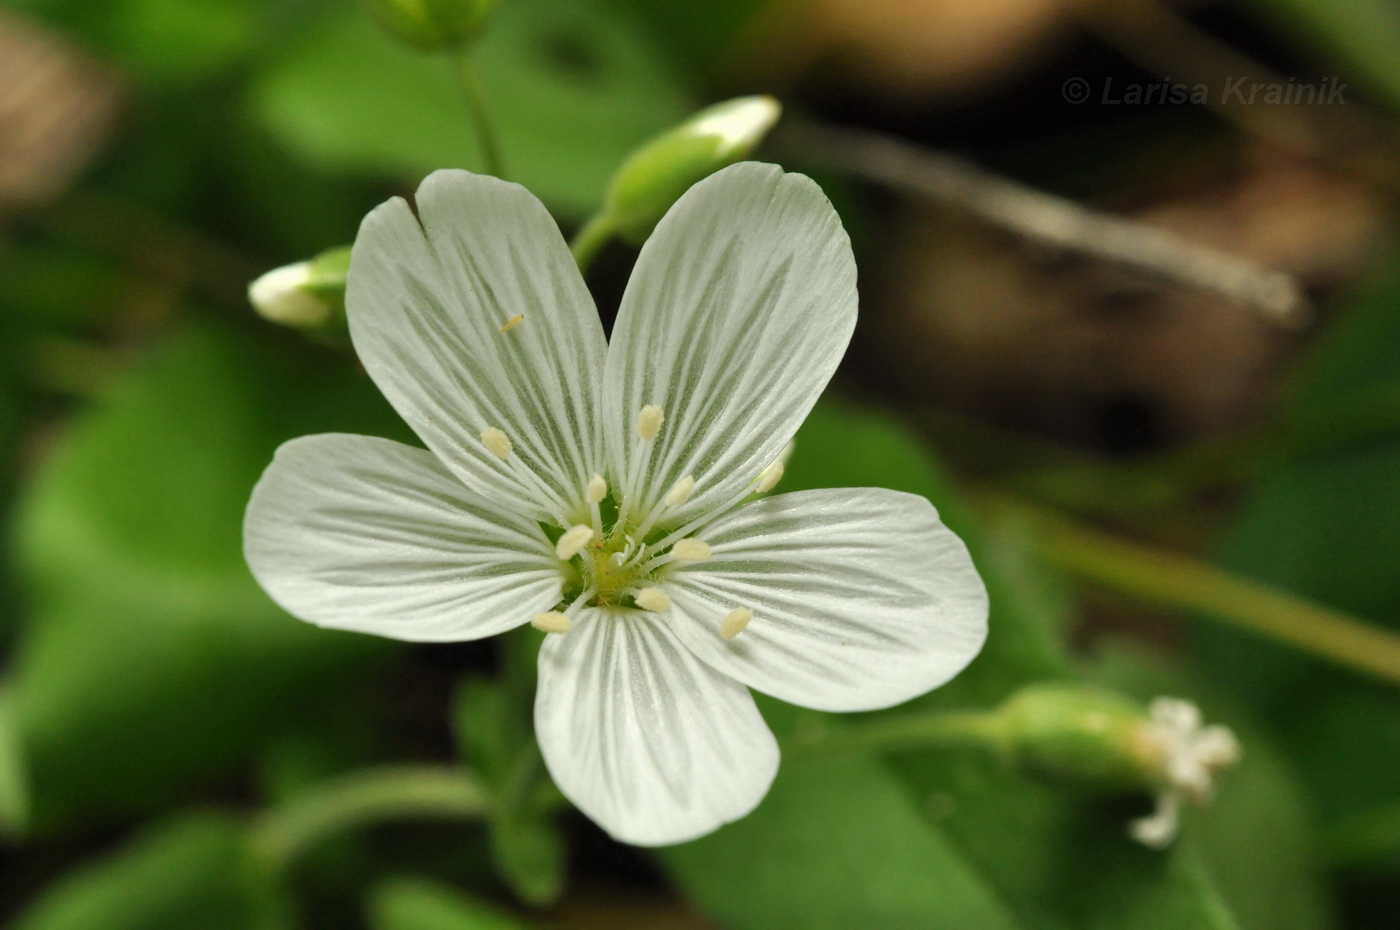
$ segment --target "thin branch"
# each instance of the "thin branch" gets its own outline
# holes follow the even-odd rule
[[[1233,574],[1191,558],[1092,529],[1052,512],[1027,508],[1035,518],[1046,557],[1068,573],[1101,588],[1148,603],[1200,613],[1265,636],[1392,685],[1400,684],[1400,635],[1309,600]]]
[[[929,150],[881,134],[793,122],[784,133],[780,143],[805,160],[821,163],[911,194],[957,205],[981,218],[1027,238],[1117,264],[1176,285],[1211,291],[1249,307],[1289,329],[1305,324],[1311,316],[1309,302],[1292,275],[1263,268],[1253,261],[1189,240],[1168,231],[1117,216],[1095,211],[1069,200],[1030,187],[985,170],[946,153]]]

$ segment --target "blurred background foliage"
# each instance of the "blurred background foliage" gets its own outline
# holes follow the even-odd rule
[[[1164,853],[1133,844],[1123,827],[1149,808],[1146,796],[1048,788],[975,751],[920,747],[830,755],[793,753],[755,814],[696,842],[650,853],[617,845],[554,796],[528,746],[533,639],[415,647],[314,628],[283,615],[251,580],[241,557],[241,518],[251,485],[284,439],[341,430],[413,440],[345,348],[258,319],[244,289],[262,271],[349,241],[367,209],[439,167],[482,165],[447,59],[398,45],[352,0],[5,0],[0,4],[0,499],[7,539],[0,581],[0,919],[21,930],[608,927],[1367,930],[1400,924],[1400,374],[1400,254],[1393,240],[1400,92],[1400,8],[1393,0],[1204,2],[1009,0],[501,0],[474,56],[511,171],[573,231],[601,205],[610,174],[639,145],[707,103],[744,93],[774,93],[788,114],[760,156],[817,176],[842,212],[861,261],[863,318],[850,358],[801,435],[783,489],[874,484],[926,495],[969,543],[992,593],[991,637],[983,654],[954,683],[889,714],[990,707],[1031,681],[1086,681],[1136,697],[1186,695],[1240,735],[1246,757]],[[839,163],[788,124],[881,132],[1293,276],[1317,312],[1292,328],[1207,288],[1142,275],[1078,250],[1047,248],[961,207],[891,189],[859,163]],[[1344,103],[1322,106],[1110,105],[1108,89],[1174,80],[1211,87],[1238,79],[1346,83]],[[610,243],[589,273],[604,319],[613,313],[636,249]],[[862,724],[763,701],[771,726],[789,742]],[[384,785],[407,779],[419,800],[405,808]],[[1065,99],[1072,78],[1089,82],[1088,102]]]

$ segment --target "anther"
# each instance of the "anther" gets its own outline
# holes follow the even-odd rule
[[[480,437],[483,444],[490,453],[504,460],[512,454],[512,445],[507,435],[501,429],[490,427],[481,432]]]
[[[756,489],[758,493],[766,493],[774,488],[783,477],[785,469],[782,460],[776,460],[761,473],[758,482]]]
[[[599,503],[607,496],[608,490],[608,486],[606,481],[600,474],[594,474],[586,486],[585,494],[587,502],[591,504],[595,504]]]
[[[555,611],[550,611],[535,615],[531,622],[532,626],[546,633],[562,634],[572,629],[572,621],[566,614]]]
[[[691,562],[701,562],[708,561],[712,555],[711,547],[700,539],[686,538],[675,543],[671,550],[676,559]]]
[[[721,623],[719,632],[724,641],[732,640],[740,634],[749,624],[753,618],[753,611],[745,607],[739,607],[730,612]]]
[[[660,406],[648,404],[644,406],[639,413],[636,429],[639,437],[644,441],[653,441],[658,434],[664,418],[664,411]]]
[[[499,334],[505,334],[517,326],[525,320],[525,314],[516,314],[499,330]]]
[[[665,505],[673,507],[681,505],[689,499],[696,483],[693,475],[687,475],[676,481],[664,498]]]
[[[656,587],[647,587],[639,591],[635,597],[636,604],[644,610],[654,612],[663,612],[670,609],[671,603],[669,596],[662,590]]]
[[[594,532],[592,527],[580,524],[572,527],[561,536],[556,544],[556,555],[566,562],[576,556],[593,537]]]

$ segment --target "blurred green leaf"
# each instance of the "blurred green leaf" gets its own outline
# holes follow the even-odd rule
[[[199,4],[182,0],[10,0],[14,4],[80,36],[101,53],[143,81],[155,86],[172,87],[203,79],[225,69],[251,50],[258,35],[265,4],[256,0],[200,0]]]
[[[340,357],[299,346],[293,351],[255,346],[225,331],[200,326],[169,340],[105,399],[71,425],[23,492],[18,537],[20,564],[31,589],[32,613],[18,643],[11,680],[19,752],[25,761],[38,821],[59,819],[80,809],[145,807],[164,802],[172,789],[235,762],[291,724],[333,702],[340,686],[388,647],[383,640],[325,631],[289,618],[268,600],[249,575],[240,552],[242,515],[250,489],[280,441],[311,430],[403,431],[369,382]]]
[[[1244,498],[1237,521],[1224,540],[1220,558],[1230,569],[1389,627],[1400,628],[1400,577],[1393,554],[1400,550],[1400,442],[1393,432],[1360,439],[1336,449],[1295,459],[1263,476]],[[1393,773],[1400,769],[1400,691],[1324,666],[1311,659],[1221,630],[1201,629],[1203,655],[1217,678],[1273,720],[1326,818],[1357,815],[1400,799]],[[1309,416],[1371,387],[1400,377],[1400,260],[1392,259],[1387,269],[1357,294],[1349,310],[1333,323],[1288,401],[1295,407],[1312,411]]]
[[[532,735],[531,712],[534,696],[509,684],[469,676],[459,689],[453,713],[454,728],[466,757],[492,796],[490,815],[490,849],[498,871],[520,899],[536,907],[553,903],[563,889],[566,860],[565,842],[554,822],[550,807],[540,804],[538,786],[549,781]]]
[[[633,148],[688,115],[691,103],[664,59],[627,15],[585,0],[536,0],[502,4],[475,55],[491,108],[497,119],[510,178],[523,184],[559,213],[577,219],[597,209],[612,173]],[[481,170],[481,161],[447,57],[418,53],[392,41],[361,13],[330,19],[263,76],[255,91],[256,106],[268,128],[287,147],[318,166],[398,180],[413,180],[437,168],[462,167]]]
[[[687,895],[731,930],[825,930],[939,927],[1005,930],[1022,926],[954,847],[927,822],[895,779],[870,758],[785,763],[766,799],[752,815],[699,840],[660,851],[661,858]]]
[[[524,930],[528,925],[483,902],[473,899],[459,891],[423,879],[396,879],[383,882],[374,889],[369,900],[369,923],[372,930]]]
[[[233,817],[214,814],[191,814],[155,827],[115,854],[76,870],[46,891],[12,926],[12,930],[218,930],[278,930],[289,926],[281,905],[266,878],[252,869],[245,857],[243,826]]]
[[[1392,105],[1400,106],[1400,57],[1395,52],[1400,46],[1400,6],[1389,0],[1254,0],[1257,6],[1287,21],[1303,40],[1318,43],[1335,55],[1338,62],[1375,90],[1384,94]]]

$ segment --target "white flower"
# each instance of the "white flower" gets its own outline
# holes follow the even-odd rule
[[[539,201],[519,186],[459,171],[435,172],[417,191],[417,215],[399,198],[366,217],[354,248],[347,298],[352,339],[366,370],[431,451],[349,434],[306,437],[284,444],[254,492],[244,528],[247,559],[260,584],[288,611],[313,623],[414,641],[474,640],[532,622],[550,633],[540,652],[535,728],[549,771],[566,796],[617,839],[646,846],[687,841],[747,814],[765,794],[778,766],[778,745],[756,709],[749,686],[799,705],[835,712],[895,705],[949,680],[976,654],[985,638],[987,595],[965,549],[924,498],[878,489],[808,491],[760,498],[781,476],[780,457],[844,354],[856,317],[855,267],[847,238],[829,202],[810,179],[766,165],[742,162],[696,185],[677,202],[642,249],[609,345],[587,289],[556,226]]]
[[[1152,848],[1163,848],[1170,844],[1179,831],[1180,805],[1183,800],[1202,805],[1212,797],[1217,773],[1237,762],[1241,755],[1240,745],[1231,730],[1222,725],[1204,726],[1200,710],[1191,702],[1180,698],[1158,697],[1150,705],[1147,738],[1152,745],[1148,748],[1159,761],[1166,787],[1158,793],[1154,814],[1131,822],[1129,832],[1133,838]]]

